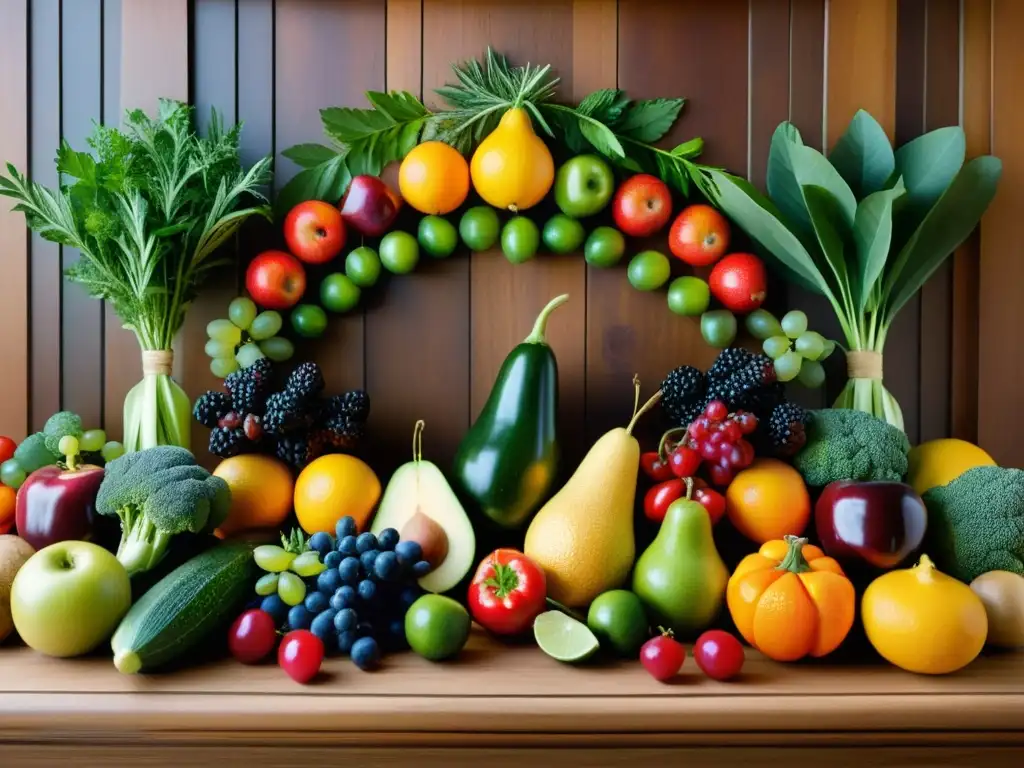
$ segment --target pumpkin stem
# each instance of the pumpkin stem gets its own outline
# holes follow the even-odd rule
[[[804,537],[799,537],[792,535],[786,535],[783,540],[790,546],[785,557],[775,569],[789,571],[793,573],[804,573],[812,570],[809,564],[802,554],[802,549],[804,545],[808,543],[808,539]]]

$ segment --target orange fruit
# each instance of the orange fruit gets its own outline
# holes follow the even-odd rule
[[[278,528],[291,512],[294,484],[291,472],[283,462],[268,456],[256,454],[244,454],[223,460],[212,473],[226,481],[232,493],[231,505],[228,517],[216,533],[222,537],[242,531],[254,529]]]
[[[469,166],[464,157],[450,145],[437,141],[429,141],[418,145],[406,155],[399,168],[399,187],[402,196],[409,205],[422,213],[438,215],[448,213],[459,207],[468,196],[470,181]]]
[[[749,467],[738,473],[728,487],[725,494],[727,515],[735,528],[746,537],[760,544],[773,540],[780,539],[789,534],[800,535],[808,524],[811,508],[809,494],[801,475],[791,466],[777,459],[758,459]]]
[[[4,534],[9,531],[15,522],[16,502],[16,491],[8,486],[4,485],[0,485],[0,534]]]
[[[358,458],[344,454],[329,454],[317,458],[303,469],[296,481],[294,495],[294,507],[299,524],[308,535],[318,532],[334,533],[336,524],[342,517],[352,516],[361,532],[365,530],[381,495],[381,483],[371,468]]]

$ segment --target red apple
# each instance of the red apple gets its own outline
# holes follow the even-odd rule
[[[617,227],[627,235],[638,237],[646,237],[654,234],[664,227],[671,215],[672,203],[670,190],[664,182],[654,176],[646,174],[637,174],[624,181],[616,191],[612,204],[613,217]]]
[[[346,224],[365,236],[378,237],[386,233],[394,221],[401,207],[402,199],[383,181],[377,177],[366,175],[360,175],[353,178],[340,204],[340,213]]]
[[[722,305],[733,312],[746,313],[758,308],[765,300],[767,289],[767,277],[763,262],[756,255],[745,253],[734,253],[723,258],[713,267],[708,281],[711,293]]]
[[[669,235],[669,247],[673,255],[692,266],[708,266],[714,263],[724,255],[730,242],[730,229],[727,221],[721,213],[709,205],[699,204],[689,206],[680,213],[672,224]]]
[[[346,238],[346,227],[339,210],[334,206],[320,200],[310,200],[297,205],[290,210],[285,219],[283,227],[284,237],[290,251],[301,261],[311,264],[320,264],[328,262],[335,258],[343,248]]]
[[[263,308],[275,310],[283,310],[293,307],[301,298],[306,288],[306,277],[302,264],[292,255],[284,251],[270,250],[258,254],[248,266],[246,274],[246,287],[255,302]]]
[[[29,475],[18,491],[16,502],[16,527],[18,535],[37,550],[58,542],[72,540],[87,541],[93,538],[97,525],[95,500],[105,472],[102,468],[94,465],[80,465],[73,469],[64,469],[56,465],[41,467]]]

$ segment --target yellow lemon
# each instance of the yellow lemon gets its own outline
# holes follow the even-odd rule
[[[920,496],[931,488],[946,485],[967,470],[980,466],[992,466],[997,463],[983,449],[964,440],[945,438],[925,442],[913,448],[908,455],[909,464],[907,481]]]
[[[360,532],[366,529],[373,511],[379,501],[382,489],[379,479],[370,467],[358,458],[344,454],[330,454],[317,458],[303,469],[295,483],[294,506],[299,524],[307,534],[318,532],[334,533],[337,521],[346,516],[353,517]]]
[[[554,178],[554,163],[549,149],[535,133],[528,113],[523,108],[511,108],[505,113],[496,129],[482,141],[473,155],[470,168],[474,188],[486,202],[497,208],[519,211],[529,208],[540,202],[551,188]]]

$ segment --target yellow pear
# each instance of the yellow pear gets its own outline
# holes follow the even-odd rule
[[[598,439],[564,487],[539,510],[527,531],[524,552],[545,571],[549,597],[569,607],[583,607],[603,592],[618,587],[626,580],[635,559],[633,518],[640,449],[632,431],[637,419],[661,397],[659,393],[637,410],[627,427],[614,428]]]
[[[554,178],[554,163],[549,149],[535,133],[528,113],[522,107],[512,107],[504,114],[497,127],[480,143],[471,160],[471,176],[474,188],[486,202],[497,208],[519,211],[532,207],[541,201],[550,189]]]

